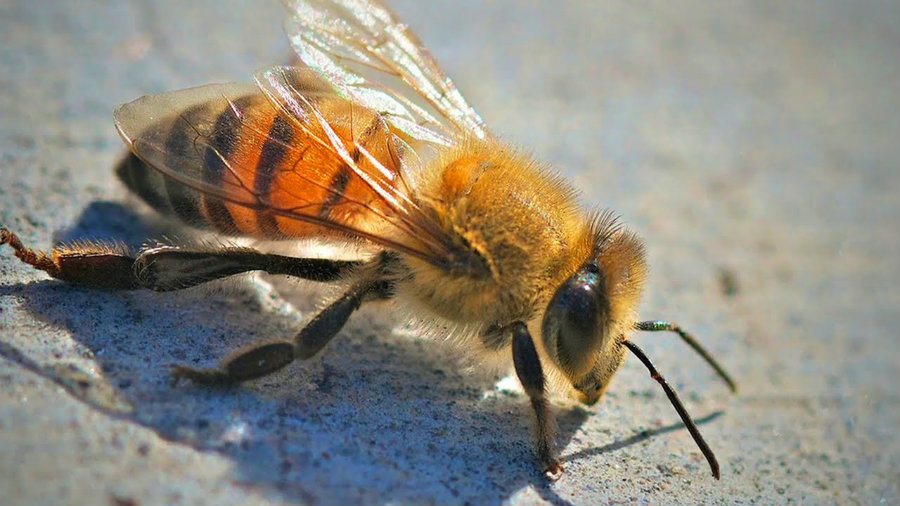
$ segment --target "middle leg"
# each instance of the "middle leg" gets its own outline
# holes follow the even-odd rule
[[[335,336],[346,323],[351,315],[366,301],[378,299],[389,299],[393,294],[393,282],[377,275],[367,279],[359,280],[346,293],[326,307],[318,314],[291,340],[267,340],[253,343],[223,359],[218,367],[198,369],[180,365],[174,366],[172,373],[175,383],[183,378],[199,384],[229,384],[258,378],[274,372],[286,366],[296,359],[304,360],[315,355]],[[382,255],[373,263],[384,264],[388,257]],[[374,272],[383,273],[384,265],[376,265]]]

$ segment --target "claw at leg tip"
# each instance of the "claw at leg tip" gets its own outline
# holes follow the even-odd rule
[[[561,478],[563,473],[564,469],[561,464],[557,461],[553,461],[544,469],[543,473],[550,482],[556,481]]]

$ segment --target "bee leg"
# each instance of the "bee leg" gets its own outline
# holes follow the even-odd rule
[[[133,257],[124,245],[106,242],[80,242],[55,246],[49,253],[25,247],[17,235],[4,227],[0,227],[0,245],[9,244],[21,261],[58,279],[87,287],[110,290],[129,290],[145,288],[157,291],[168,291],[182,289],[244,272],[259,270],[274,274],[294,276],[314,281],[325,282],[339,279],[362,262],[299,258],[262,253],[249,248],[193,249],[170,246],[155,247],[143,250]]]
[[[340,330],[345,325],[351,314],[359,308],[364,301],[375,299],[388,299],[392,294],[392,283],[388,281],[379,281],[352,289],[324,309],[315,317],[295,336],[294,341],[296,346],[295,353],[296,358],[303,360],[310,358],[317,354]]]
[[[143,250],[134,262],[134,273],[140,286],[157,291],[169,291],[187,288],[218,279],[250,271],[263,271],[271,274],[292,276],[314,281],[323,282],[335,281],[341,278],[354,268],[359,266],[362,262],[301,258],[262,253],[249,248],[231,247],[214,250],[192,249],[170,246],[163,246]]]
[[[257,378],[279,370],[294,360],[294,344],[287,340],[252,343],[244,348],[233,353],[222,361],[220,366],[216,368],[197,369],[181,365],[173,365],[171,373],[173,386],[177,384],[181,379],[186,379],[198,384],[209,385],[224,385]]]
[[[17,235],[4,227],[0,227],[0,245],[7,244],[13,248],[15,256],[23,262],[47,273],[54,278],[88,287],[109,290],[132,290],[140,287],[132,272],[132,266],[135,260],[124,245],[106,242],[84,242],[55,246],[49,253],[25,247]]]
[[[172,372],[175,382],[183,378],[201,384],[222,384],[239,382],[265,376],[282,368],[296,359],[306,359],[311,357],[323,348],[341,329],[354,311],[360,307],[363,302],[376,298],[389,298],[391,294],[392,282],[381,280],[356,286],[325,308],[317,315],[291,340],[267,341],[256,343],[234,353],[222,361],[218,368],[204,369],[195,369],[184,366],[175,366]]]
[[[554,481],[560,477],[563,471],[563,467],[554,455],[553,441],[554,425],[552,414],[545,396],[545,379],[540,360],[533,341],[525,323],[521,322],[512,323],[512,345],[513,361],[518,378],[530,400],[536,417],[537,427],[537,449],[538,457],[543,467],[543,472],[549,479]]]

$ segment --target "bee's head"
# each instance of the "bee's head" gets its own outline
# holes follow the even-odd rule
[[[620,229],[609,219],[600,221],[594,234],[596,246],[592,256],[557,288],[545,311],[542,324],[542,336],[544,348],[559,370],[563,373],[585,403],[592,404],[599,400],[613,374],[622,364],[626,351],[622,344],[625,334],[633,325],[646,271],[643,246],[637,237]]]

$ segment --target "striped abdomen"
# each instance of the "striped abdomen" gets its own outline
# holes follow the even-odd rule
[[[116,112],[117,126],[133,152],[117,166],[117,174],[130,189],[155,208],[195,226],[211,228],[227,234],[270,239],[377,232],[392,212],[372,186],[372,177],[397,191],[400,149],[392,132],[381,116],[368,109],[354,105],[313,81],[292,83],[301,88],[303,103],[320,114],[288,115],[278,110],[257,86],[237,84],[215,85],[144,97],[121,107]]]

